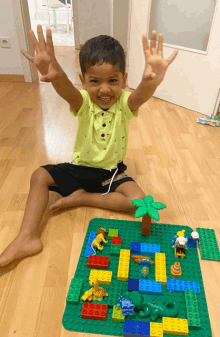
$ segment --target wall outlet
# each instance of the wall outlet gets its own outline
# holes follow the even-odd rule
[[[3,48],[11,48],[11,42],[9,37],[0,37],[0,47]]]

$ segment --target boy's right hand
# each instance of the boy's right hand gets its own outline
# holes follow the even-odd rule
[[[46,43],[45,41],[41,25],[37,25],[37,30],[39,42],[37,40],[33,31],[29,31],[30,39],[33,41],[36,52],[36,56],[32,57],[26,53],[22,48],[21,53],[31,62],[35,64],[42,76],[40,81],[47,82],[51,82],[57,78],[64,73],[62,69],[58,63],[55,57],[54,48],[52,40],[51,28],[46,30]]]

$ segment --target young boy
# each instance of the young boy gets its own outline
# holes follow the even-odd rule
[[[22,54],[37,67],[42,76],[40,81],[51,82],[56,92],[70,104],[70,113],[78,118],[78,127],[72,163],[67,162],[55,165],[44,165],[34,171],[31,177],[29,194],[21,227],[18,235],[0,256],[0,268],[17,259],[36,253],[43,248],[38,229],[49,200],[49,190],[59,192],[63,197],[54,203],[48,210],[55,211],[64,208],[82,205],[134,212],[137,208],[130,203],[132,199],[143,199],[145,194],[132,178],[123,173],[128,168],[123,162],[126,154],[128,137],[128,130],[130,119],[138,116],[138,108],[151,97],[162,80],[169,65],[177,55],[177,49],[168,60],[163,59],[162,51],[163,45],[163,38],[161,33],[159,36],[158,49],[156,49],[156,31],[152,31],[151,49],[149,49],[147,36],[143,34],[143,46],[146,62],[145,71],[141,82],[137,89],[132,92],[122,92],[126,87],[127,73],[125,73],[125,53],[119,42],[110,36],[102,35],[88,40],[82,48],[79,55],[81,72],[79,76],[82,83],[82,91],[75,88],[56,60],[52,41],[51,30],[47,29],[45,41],[42,31],[42,27],[38,25],[37,30],[39,43],[31,30],[30,37],[35,46],[36,56],[31,57],[21,49]]]

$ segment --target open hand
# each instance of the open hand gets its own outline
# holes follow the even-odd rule
[[[163,56],[163,35],[159,34],[158,48],[156,50],[156,39],[157,33],[154,29],[152,32],[151,44],[149,49],[147,34],[142,34],[143,49],[145,57],[146,62],[145,69],[143,77],[143,80],[145,80],[150,84],[158,86],[162,81],[165,75],[166,71],[168,67],[173,61],[176,57],[178,53],[178,49],[176,49],[173,53],[168,59],[164,59]]]
[[[33,31],[29,31],[30,38],[34,44],[36,55],[35,57],[32,57],[26,53],[22,48],[21,53],[31,62],[37,67],[42,76],[40,80],[44,82],[51,82],[58,77],[62,70],[57,61],[55,57],[54,48],[52,40],[51,28],[46,30],[46,41],[45,41],[41,25],[37,25],[37,30],[39,42],[37,40]]]

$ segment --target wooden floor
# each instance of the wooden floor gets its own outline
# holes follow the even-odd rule
[[[139,117],[131,120],[129,144],[125,162],[128,166],[127,173],[133,177],[146,194],[151,194],[155,200],[166,204],[167,208],[160,212],[160,223],[179,224],[192,227],[214,228],[220,245],[220,129],[197,123],[196,118],[202,115],[156,98],[152,98],[139,109]],[[0,337],[55,337],[80,336],[80,334],[67,331],[62,327],[62,318],[65,306],[65,301],[70,282],[74,274],[89,221],[95,217],[131,220],[135,220],[133,214],[86,207],[82,207],[51,215],[47,210],[42,221],[44,250],[38,255],[24,259],[0,270]],[[68,104],[56,93],[51,84],[0,83],[0,252],[16,237],[20,227],[29,190],[29,183],[32,172],[41,165],[50,163],[71,162],[77,128],[77,119],[70,114]],[[213,337],[219,337],[220,297],[220,262],[201,261],[201,266],[213,333]],[[56,55],[61,65],[75,85],[80,89],[78,54],[73,47],[56,47]],[[62,196],[54,192],[50,192],[49,204]]]

